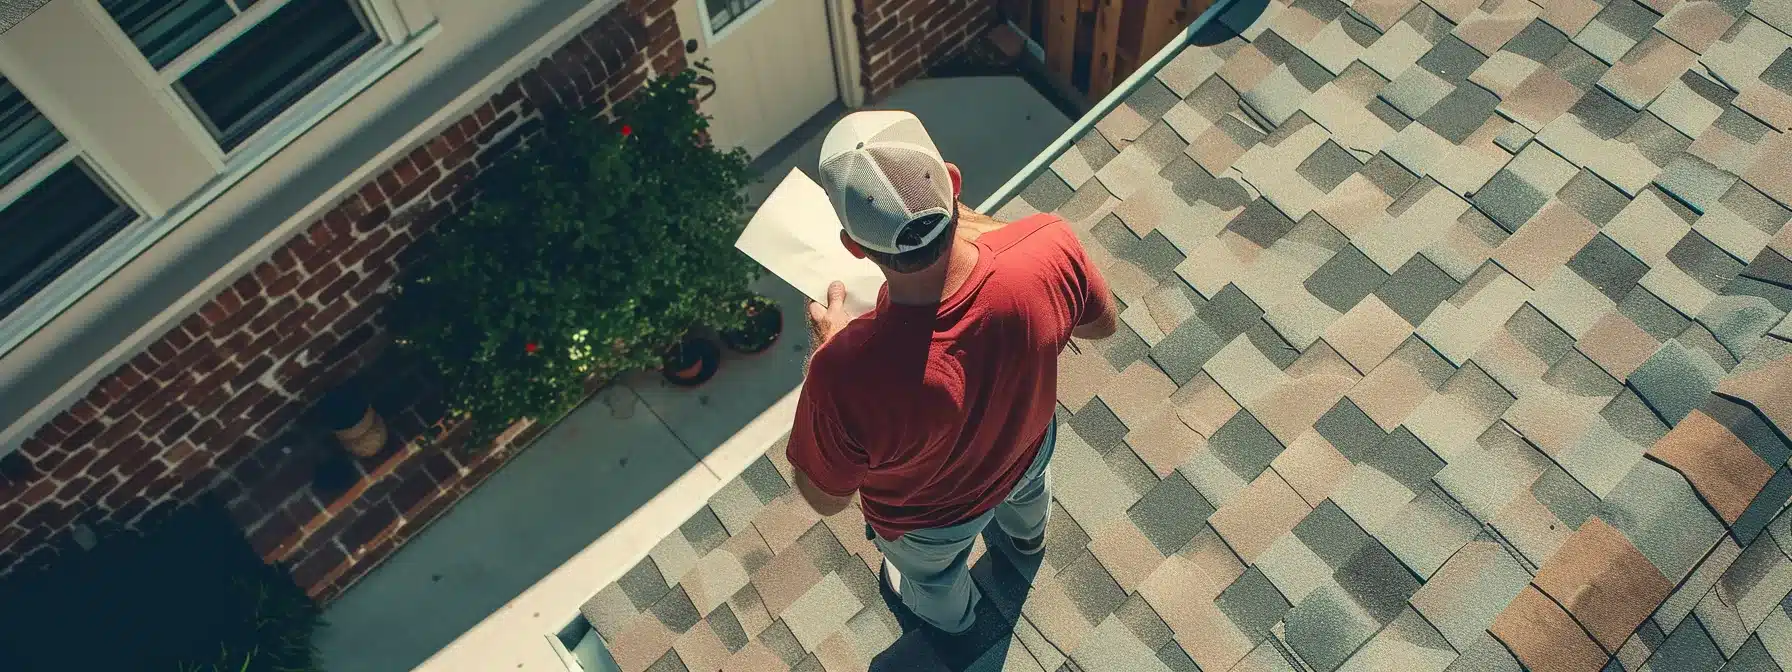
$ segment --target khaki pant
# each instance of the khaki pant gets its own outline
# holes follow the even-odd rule
[[[968,573],[967,559],[975,539],[993,519],[1003,532],[1016,539],[1033,539],[1044,533],[1050,508],[1050,482],[1048,464],[1055,448],[1056,427],[1054,422],[1048,429],[1035,460],[1003,503],[971,520],[946,527],[911,531],[894,540],[875,539],[876,545],[901,575],[899,590],[904,604],[921,619],[946,632],[957,633],[968,629],[974,623],[974,609],[981,596]]]

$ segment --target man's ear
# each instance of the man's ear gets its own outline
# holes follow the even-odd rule
[[[843,230],[839,234],[840,240],[844,248],[853,256],[859,259],[863,259],[867,257],[864,249]]]
[[[946,165],[951,181],[952,189],[952,194],[955,201],[959,199],[962,189],[962,175],[960,169],[953,163],[947,162]]]

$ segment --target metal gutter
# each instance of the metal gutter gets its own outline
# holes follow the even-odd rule
[[[1128,98],[1132,93],[1193,41],[1194,36],[1245,0],[1217,0],[1175,39],[1168,43],[1074,123],[1060,136],[977,207],[978,212],[992,213],[1004,205],[1098,122]]]

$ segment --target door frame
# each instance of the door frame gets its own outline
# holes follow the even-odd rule
[[[861,53],[859,43],[860,36],[853,20],[856,10],[856,0],[825,0],[827,5],[830,40],[833,51],[837,89],[842,105],[850,110],[862,107],[865,103],[865,92],[861,79]]]
[[[860,80],[862,61],[859,46],[859,35],[852,19],[856,11],[855,0],[824,0],[838,98],[847,109],[855,109],[864,105],[864,88]],[[749,20],[766,4],[786,0],[762,0],[722,29],[719,35],[712,30],[703,0],[693,0],[688,4],[681,2],[674,7],[690,7],[695,16],[681,16],[686,13],[674,9],[681,35],[687,39],[700,38],[707,47],[724,38],[737,26]]]

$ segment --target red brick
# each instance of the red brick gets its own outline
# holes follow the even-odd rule
[[[195,416],[188,414],[179,417],[163,427],[157,436],[158,441],[166,445],[172,445],[177,441],[185,437],[188,431],[197,426],[198,420]]]
[[[86,488],[75,495],[74,500],[90,504],[97,502],[123,483],[123,478],[115,473],[106,473],[98,477]]]
[[[432,167],[436,161],[432,158],[426,142],[425,145],[417,147],[407,156],[407,160],[416,168],[419,173],[426,172],[427,168]]]
[[[413,162],[413,156],[406,156],[396,161],[392,167],[390,172],[400,187],[409,185],[421,171],[422,167]],[[382,188],[386,190],[389,197],[393,194],[389,185],[382,184]]]
[[[48,479],[43,479],[28,489],[18,497],[17,501],[28,507],[35,507],[46,501],[57,489],[56,483]]]
[[[297,268],[301,260],[299,256],[292,250],[290,241],[288,245],[279,249],[271,256],[271,260],[274,264],[276,269],[282,272],[287,272]]]
[[[474,143],[483,147],[492,143],[498,135],[510,132],[519,118],[515,111],[507,111],[485,127],[485,128],[475,139]]]
[[[371,207],[376,207],[385,202],[385,196],[376,180],[370,180],[360,188],[357,194],[366,206]]]
[[[94,440],[95,448],[102,451],[109,451],[114,446],[120,443],[127,437],[138,433],[144,426],[144,421],[140,420],[135,416],[127,416],[112,423]],[[162,420],[162,415],[157,417]]]
[[[435,479],[427,472],[420,468],[411,468],[409,473],[390,494],[390,501],[397,510],[408,515],[410,510],[426,500],[436,492],[438,485]]]
[[[90,466],[101,456],[101,452],[93,449],[89,449],[76,452],[64,458],[60,465],[49,474],[49,478],[60,481],[69,479],[84,472],[89,473],[102,474],[105,470],[88,470]]]
[[[442,166],[449,169],[453,169],[463,166],[475,156],[477,155],[478,149],[477,145],[469,142],[459,146],[446,158],[442,162]]]
[[[315,298],[317,293],[341,277],[344,271],[343,267],[332,258],[327,264],[321,265],[294,292],[299,298],[310,299]]]
[[[497,116],[497,111],[489,100],[475,111],[479,124],[483,126],[491,124]]]
[[[294,567],[292,573],[295,582],[301,587],[310,590],[320,588],[326,577],[348,562],[348,556],[341,549],[332,544],[315,550]]]
[[[411,530],[410,534],[414,534],[431,523],[456,502],[457,498],[450,494],[445,494],[433,498],[412,515],[407,516]]]
[[[55,451],[54,446],[43,439],[33,437],[25,440],[20,446],[18,453],[22,458],[27,458],[33,461],[40,460]],[[40,430],[39,436],[43,436],[43,431],[53,428],[46,426]],[[58,429],[58,431],[64,439],[68,433]],[[64,418],[69,416],[65,411],[57,417]],[[72,418],[68,418],[68,422],[73,422]],[[73,429],[78,429],[79,425],[75,425]]]
[[[325,305],[325,313],[329,312],[332,305],[336,303],[349,288],[359,281],[360,275],[351,271],[342,273],[335,281],[318,292],[315,297],[318,302]],[[321,312],[319,317],[313,319],[309,326],[315,327],[331,324],[331,320],[324,320],[321,324],[317,321],[325,316]]]
[[[381,191],[389,196],[398,192],[405,186],[405,182],[399,178],[396,167],[379,175],[375,180],[379,184]]]
[[[441,174],[438,168],[432,166],[400,192],[394,195],[392,199],[394,203],[407,204],[414,200],[419,196],[427,193],[439,178]]]
[[[257,295],[252,299],[242,304],[229,318],[214,325],[219,334],[232,334],[260,314],[269,304],[269,299],[265,296]]]
[[[374,506],[369,510],[354,516],[352,522],[337,538],[344,547],[357,551],[392,524],[398,521],[399,512],[389,504],[382,503]]]
[[[470,139],[476,136],[482,127],[482,123],[478,120],[476,112],[467,114],[457,125],[456,130],[458,133],[466,138]]]
[[[424,147],[427,151],[430,157],[432,163],[439,161],[450,153],[453,148],[453,144],[445,134],[439,135],[425,144]]]
[[[123,509],[127,503],[141,498],[149,493],[149,486],[166,474],[166,465],[152,460],[143,468],[132,474],[116,489],[102,500],[104,505],[116,509]]]
[[[290,546],[298,541],[301,525],[283,512],[276,512],[259,523],[248,533],[248,539],[252,547],[267,561],[277,561]]]
[[[291,518],[303,525],[311,523],[316,517],[324,512],[322,506],[318,504],[315,498],[308,493],[301,493],[301,495],[290,500],[283,509]]]

